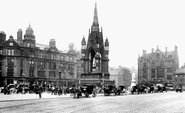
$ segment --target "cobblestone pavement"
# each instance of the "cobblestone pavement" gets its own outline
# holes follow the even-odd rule
[[[93,97],[87,98],[73,99],[72,97],[62,98],[64,97],[58,98],[41,99],[25,100],[19,100],[9,101],[5,102],[5,101],[0,102],[0,113],[185,113],[185,92],[181,93],[171,92],[164,93],[146,94],[137,95],[109,96],[104,96],[100,95],[94,98]]]

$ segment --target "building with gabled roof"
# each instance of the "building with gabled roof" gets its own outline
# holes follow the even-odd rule
[[[27,82],[32,83],[36,82],[53,83],[54,85],[67,86],[71,86],[76,84],[77,80],[77,73],[79,68],[77,60],[77,54],[73,47],[75,46],[71,44],[69,45],[69,49],[67,52],[63,52],[56,47],[56,42],[54,38],[49,41],[49,45],[41,44],[36,43],[36,37],[33,30],[30,24],[29,26],[26,30],[25,34],[23,35],[22,29],[19,29],[17,33],[17,39],[15,39],[11,35],[7,41],[6,39],[6,35],[4,32],[0,32],[0,86],[8,85],[9,84],[19,82]]]
[[[175,77],[174,75],[177,68],[178,70],[179,66],[178,49],[176,45],[174,48],[174,51],[168,51],[166,46],[166,50],[167,51],[163,52],[157,47],[156,51],[154,51],[153,47],[151,53],[146,53],[146,50],[143,50],[143,52],[142,56],[139,56],[138,59],[138,83],[159,83],[157,82],[164,83],[174,83],[174,79]]]

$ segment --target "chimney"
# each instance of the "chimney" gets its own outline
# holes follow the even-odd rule
[[[154,48],[150,49],[152,50],[152,53],[154,53]]]
[[[55,39],[50,39],[49,46],[50,48],[51,46],[54,47],[56,46],[56,42]]]
[[[5,41],[6,43],[6,36],[5,32],[1,31],[0,32],[0,45],[4,43]]]
[[[69,47],[69,50],[73,50],[74,46],[73,42],[72,44],[71,42],[68,47]]]
[[[165,52],[167,52],[167,46],[165,49]]]
[[[146,54],[146,50],[143,50],[143,55],[145,55]]]
[[[174,48],[174,49],[177,53],[178,48],[176,45]]]
[[[22,38],[22,29],[19,29],[17,33],[17,43],[20,45],[24,44],[23,43]]]

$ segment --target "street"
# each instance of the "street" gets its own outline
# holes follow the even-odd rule
[[[24,100],[4,101],[0,101],[0,113],[185,113],[185,93],[167,92],[168,93],[164,92],[165,93],[144,94],[138,95],[131,95],[111,96],[107,96],[99,95],[95,98],[91,97],[87,98],[73,99],[73,97],[66,97],[50,98],[32,99]]]

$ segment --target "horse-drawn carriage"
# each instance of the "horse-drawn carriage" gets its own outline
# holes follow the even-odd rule
[[[112,94],[116,95],[116,89],[115,85],[105,85],[103,89],[105,97],[106,96],[108,96]]]
[[[124,85],[119,85],[117,89],[116,90],[116,95],[119,95],[127,93],[126,92],[126,86]]]
[[[82,96],[83,95],[85,95],[85,97],[89,97],[89,95],[92,95],[94,98],[96,95],[96,86],[94,85],[80,85],[82,86],[78,86],[76,89],[75,87],[73,92],[74,94],[74,98],[78,98]]]

